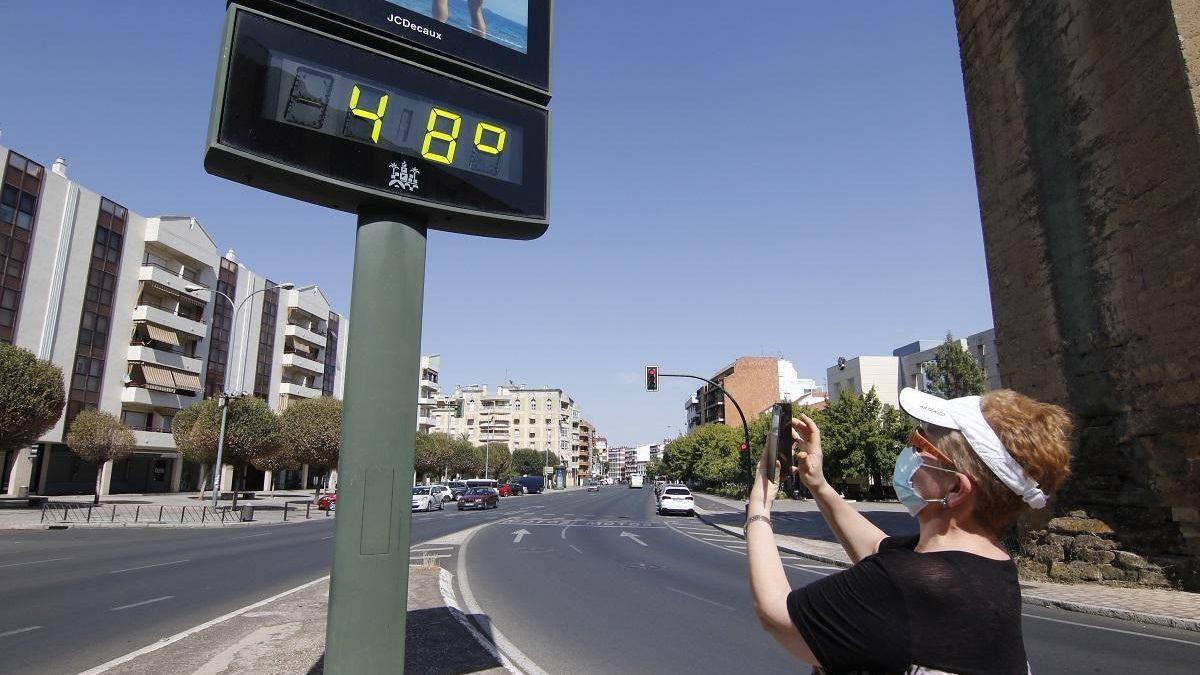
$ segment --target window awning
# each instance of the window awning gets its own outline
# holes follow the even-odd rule
[[[176,381],[172,371],[154,365],[146,364],[142,364],[141,367],[147,384],[173,392],[177,389]]]
[[[150,338],[156,341],[161,342],[175,346],[180,346],[180,342],[178,334],[174,331],[151,323],[144,323],[145,327]]]
[[[187,372],[172,371],[177,388],[192,391],[199,391],[202,387],[198,375]]]

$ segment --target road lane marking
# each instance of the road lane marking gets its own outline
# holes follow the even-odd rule
[[[268,604],[295,592],[302,590],[329,579],[329,574],[319,578],[234,611],[151,644],[83,672],[78,675],[99,675],[112,669],[117,666],[149,653],[156,651],[206,629]]]
[[[1083,623],[1035,615],[1026,613],[1022,613],[1023,617],[1089,628],[1137,636],[1181,643],[1196,647],[1200,647],[1200,643],[1197,642],[1145,633]]]
[[[17,563],[12,563],[0,565],[0,568],[28,565],[50,562],[73,559],[69,557],[65,557],[61,558],[49,559]]]
[[[179,564],[189,562],[189,559],[168,562],[123,569],[110,572],[108,574],[114,574],[146,569]]]
[[[583,554],[583,551],[581,550],[577,547],[573,545],[569,545],[570,547],[578,553]]]
[[[446,550],[452,550],[455,548],[452,546],[430,546],[419,549],[423,551]],[[415,550],[418,547],[423,547],[425,544],[416,544],[411,547]]]
[[[164,596],[157,598],[130,604],[111,608],[110,611],[120,611],[131,608],[147,605],[174,598],[176,596],[170,595],[168,596]]]
[[[253,538],[265,536],[271,534],[271,532],[262,533],[238,537],[233,538],[232,540],[237,540]]]
[[[329,535],[331,536],[323,537],[321,539],[322,541],[332,539],[333,537],[333,535]]]
[[[515,536],[512,543],[516,544],[521,542],[525,536],[526,536],[532,533],[528,531],[523,528],[518,530],[510,533]]]
[[[33,631],[38,630],[42,628],[42,626],[30,626],[22,628],[13,630],[1,633],[0,634],[0,638],[24,633]]]
[[[648,547],[648,545],[642,541],[638,535],[631,533],[622,531],[619,537],[626,537],[631,539],[640,545],[644,547]]]
[[[566,540],[567,529],[568,530],[570,526],[565,526],[561,531],[560,535],[561,539]]]
[[[704,602],[732,611],[736,611],[735,608],[724,604],[701,597],[681,590],[670,587],[665,587],[666,589],[692,598]]]

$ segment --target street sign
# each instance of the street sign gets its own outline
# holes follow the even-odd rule
[[[548,110],[539,106],[291,22],[234,5],[229,9],[204,166],[210,173],[298,199],[349,212],[400,210],[425,216],[428,228],[504,238],[533,239],[547,229]]]
[[[480,0],[476,2],[440,0],[295,0],[341,22],[368,29],[378,34],[411,43],[445,56],[491,71],[549,94],[549,57],[551,34],[551,0]]]

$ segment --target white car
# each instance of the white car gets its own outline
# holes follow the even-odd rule
[[[688,487],[668,485],[664,488],[658,503],[658,511],[660,515],[671,512],[681,512],[691,516],[695,514],[693,497]]]
[[[434,493],[431,486],[414,486],[412,490],[412,511],[431,511],[435,509],[442,510],[445,506],[440,496]]]
[[[452,501],[454,498],[452,494],[451,488],[445,485],[437,484],[429,486],[432,495],[440,499],[441,502]]]

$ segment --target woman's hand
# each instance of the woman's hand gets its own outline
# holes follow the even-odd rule
[[[793,466],[802,483],[813,493],[827,483],[823,473],[823,454],[819,429],[812,419],[803,413],[799,413],[799,419],[792,419],[792,434],[794,441]]]
[[[748,515],[769,513],[780,486],[780,462],[776,461],[772,467],[767,467],[767,453],[763,452],[753,479],[750,493]]]

